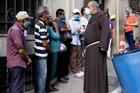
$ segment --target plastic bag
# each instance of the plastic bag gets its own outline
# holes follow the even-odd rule
[[[67,49],[66,45],[62,43],[60,43],[60,52],[66,51]]]

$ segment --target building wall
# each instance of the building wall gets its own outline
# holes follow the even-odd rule
[[[75,8],[81,9],[81,6],[82,8],[84,4],[84,0],[44,0],[44,3],[43,4],[49,7],[50,14],[54,17],[55,17],[56,10],[60,8],[64,9],[65,11],[66,16],[68,19],[71,18],[72,14],[72,10]]]
[[[119,30],[120,34],[123,34],[124,27],[124,23],[126,15],[125,11],[129,4],[128,5],[128,0],[119,0],[119,8],[118,6],[119,14]],[[110,15],[116,14],[117,10],[116,1],[118,0],[106,0],[105,3],[105,8],[109,8],[110,12]]]
[[[6,57],[6,48],[7,44],[6,46],[7,40],[7,35],[5,34],[0,34],[0,57]],[[34,36],[33,35],[29,35],[27,38],[27,51],[29,55],[35,54],[34,53]]]
[[[119,22],[120,34],[123,34],[124,30],[124,24],[126,15],[125,11],[128,6],[129,6],[128,0],[120,0],[119,3]]]
[[[110,15],[116,14],[116,2],[115,4],[116,0],[106,0],[105,3],[105,8],[108,8],[109,10]]]

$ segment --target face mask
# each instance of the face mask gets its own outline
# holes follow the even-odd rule
[[[80,19],[80,15],[79,14],[75,14],[77,15],[74,15],[74,19]]]
[[[91,13],[91,12],[89,8],[85,8],[85,13],[86,15],[90,15]]]
[[[61,16],[61,20],[65,20],[67,18],[64,16],[65,15]]]
[[[25,21],[23,25],[24,25],[24,29],[28,29],[31,23],[30,21]]]
[[[89,16],[88,14],[86,18],[88,19],[88,21],[92,18],[92,14],[89,14]]]

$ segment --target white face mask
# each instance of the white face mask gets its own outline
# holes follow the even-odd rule
[[[91,10],[89,8],[85,8],[85,14],[87,15],[91,14]]]

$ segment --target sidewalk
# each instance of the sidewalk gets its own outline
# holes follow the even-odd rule
[[[70,77],[70,78],[69,82],[65,84],[59,83],[56,85],[56,89],[57,88],[60,90],[57,92],[51,92],[54,93],[84,93],[83,90],[83,84],[84,80],[80,78],[73,77],[71,73],[69,77]],[[108,61],[108,77],[109,81],[108,79],[109,83],[109,93],[110,93],[114,90],[117,89],[118,85],[119,86],[115,71],[114,70],[113,65],[111,61]],[[34,93],[33,89],[32,91],[26,92],[27,93]],[[115,93],[121,93],[119,92],[112,92]]]

